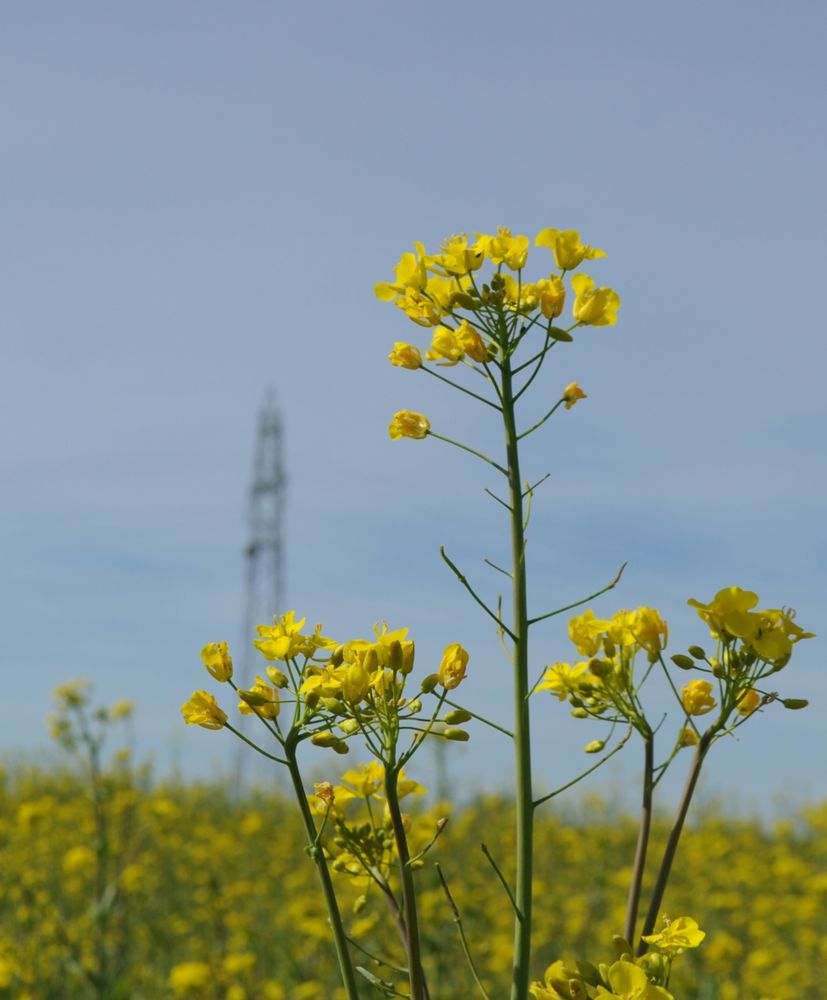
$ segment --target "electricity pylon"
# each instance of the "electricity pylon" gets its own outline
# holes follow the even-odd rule
[[[242,638],[238,685],[245,688],[253,684],[258,656],[251,644],[258,624],[272,624],[274,615],[284,613],[285,577],[283,532],[287,479],[283,464],[282,423],[273,392],[269,391],[259,412],[252,482],[250,487],[248,512],[249,540],[245,550],[245,594],[242,618]]]

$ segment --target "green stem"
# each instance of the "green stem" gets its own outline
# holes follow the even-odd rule
[[[507,470],[484,454],[468,446],[428,429],[427,436],[433,437],[467,452],[479,458],[496,469],[504,475],[508,475]]]
[[[523,500],[519,461],[519,449],[510,358],[506,357],[501,367],[502,381],[503,413],[511,511],[512,580],[513,584],[513,623],[510,631],[514,645],[513,654],[516,827],[516,871],[515,902],[520,917],[515,918],[511,1000],[527,1000],[530,976],[533,861],[533,826],[534,814],[531,771],[530,713],[528,671],[528,627]]]
[[[413,873],[410,866],[410,855],[398,795],[398,786],[399,766],[387,766],[385,772],[385,783],[386,799],[396,845],[402,886],[402,902],[407,939],[409,974],[410,1000],[427,1000],[428,995],[421,959],[421,950]]]
[[[323,849],[317,843],[317,832],[315,822],[308,802],[296,757],[297,741],[295,732],[291,732],[285,740],[285,750],[288,768],[304,824],[312,856],[316,866],[325,899],[334,940],[334,945],[347,1000],[359,1000],[354,970],[351,960],[341,915]]]
[[[686,817],[697,783],[706,753],[712,742],[705,733],[698,744],[692,766],[689,773],[677,814],[668,838],[644,923],[641,931],[641,939],[637,952],[638,956],[645,954],[648,948],[642,937],[652,933],[661,905]]]
[[[631,882],[628,894],[624,936],[627,942],[633,942],[638,913],[642,883],[644,874],[652,819],[652,804],[654,785],[653,777],[654,767],[654,738],[652,733],[647,733],[644,737],[645,754],[641,816]]]

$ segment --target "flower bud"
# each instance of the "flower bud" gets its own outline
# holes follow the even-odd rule
[[[466,730],[450,727],[444,730],[442,734],[445,739],[453,741],[466,742],[470,739],[470,735]]]
[[[591,986],[595,986],[599,985],[601,981],[600,974],[596,966],[589,962],[577,960],[575,964],[578,973],[583,980]]]
[[[264,694],[259,691],[253,690],[239,690],[238,695],[243,702],[252,707],[260,707],[266,704],[269,700]]]
[[[357,719],[349,718],[339,723],[339,728],[348,735],[352,735],[359,730],[359,723]]]
[[[444,716],[444,720],[447,724],[451,725],[463,723],[469,721],[472,717],[470,713],[463,709],[456,709],[449,712]]]
[[[578,719],[588,718],[589,714],[584,708],[576,708],[572,710],[571,715],[574,718],[580,718]]]
[[[340,666],[344,658],[344,646],[338,645],[334,650],[330,658],[330,665],[334,667]]]
[[[627,955],[630,961],[633,953],[631,946],[623,936],[619,935],[614,935],[612,939],[612,944],[619,959]]]
[[[690,670],[695,668],[695,662],[691,656],[687,656],[683,654],[675,654],[671,656],[672,662],[678,667],[683,670]]]
[[[424,859],[419,858],[411,861],[408,866],[411,871],[415,871],[424,867],[425,863]]]
[[[552,339],[556,341],[569,342],[573,342],[573,336],[567,331],[559,327],[551,326],[548,330],[548,336]]]
[[[437,673],[432,673],[424,678],[421,684],[421,689],[423,693],[432,693],[439,682],[439,677]]]
[[[605,740],[594,740],[585,745],[584,752],[588,754],[592,754],[597,753],[603,750],[605,746]]]
[[[367,904],[367,896],[364,893],[355,899],[352,907],[352,911],[355,916],[362,912]]]
[[[704,660],[706,659],[706,654],[703,648],[697,645],[692,645],[687,649],[690,655],[697,659]]]
[[[792,710],[799,710],[807,707],[809,703],[807,699],[789,698],[781,699],[783,707]]]
[[[268,678],[275,687],[281,689],[286,688],[289,682],[287,676],[278,668],[272,665],[268,665],[265,669],[265,672]]]
[[[322,731],[314,734],[311,738],[311,743],[316,746],[328,748],[341,741],[332,731]]]
[[[391,670],[395,673],[402,671],[404,664],[403,652],[401,643],[396,639],[391,641],[388,652],[389,654],[388,664]]]
[[[589,661],[589,671],[595,676],[602,679],[610,676],[613,670],[613,666],[611,662],[605,659],[598,658],[594,658]]]
[[[726,668],[716,658],[711,661],[712,665],[712,672],[715,677],[719,679],[726,677]]]
[[[415,715],[419,713],[422,708],[422,703],[418,698],[413,700],[408,703],[407,707],[410,713]]]
[[[379,662],[377,653],[375,647],[370,647],[365,651],[362,662],[364,668],[369,674],[375,672],[379,667]]]

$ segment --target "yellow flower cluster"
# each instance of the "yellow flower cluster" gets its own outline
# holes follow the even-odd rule
[[[688,653],[671,656],[672,663],[683,670],[701,669],[713,679],[693,678],[683,685],[678,696],[684,716],[674,749],[698,745],[701,734],[692,719],[719,710],[707,739],[730,732],[763,706],[777,699],[788,709],[805,708],[807,701],[793,698],[778,699],[776,693],[759,690],[759,682],[788,663],[794,644],[813,635],[796,624],[791,611],[774,609],[752,611],[758,603],[757,594],[733,586],[720,591],[709,605],[690,600],[719,642],[716,656],[708,658],[701,646],[691,646]],[[569,700],[575,717],[628,722],[643,733],[649,731],[638,693],[643,682],[635,679],[634,662],[637,653],[645,653],[649,666],[659,662],[666,672],[667,666],[662,656],[668,641],[668,626],[654,608],[642,607],[633,611],[621,610],[610,619],[600,619],[590,610],[569,620],[569,635],[578,653],[587,658],[573,663],[555,662],[548,667],[535,690],[552,692],[560,701]],[[596,752],[603,748],[603,741],[591,741],[585,751]]]

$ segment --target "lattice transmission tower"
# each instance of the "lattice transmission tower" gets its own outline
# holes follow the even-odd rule
[[[249,540],[245,550],[245,592],[242,616],[242,641],[239,647],[239,686],[248,688],[253,682],[260,658],[252,646],[256,625],[272,623],[275,614],[284,613],[285,583],[285,566],[283,532],[285,515],[287,479],[283,463],[283,426],[272,389],[267,395],[258,415],[253,474],[249,495],[248,520]]]

